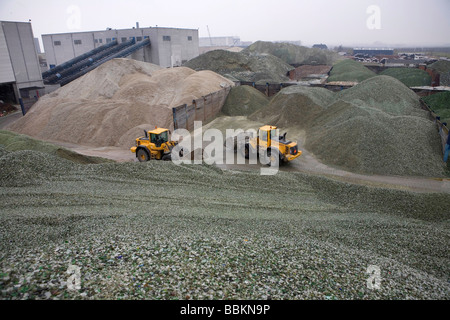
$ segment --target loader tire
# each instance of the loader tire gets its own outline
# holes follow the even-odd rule
[[[137,157],[139,161],[140,162],[144,162],[149,161],[150,157],[147,151],[143,149],[139,149],[137,152]]]
[[[250,155],[250,148],[249,144],[245,144],[243,152],[244,154],[245,159],[249,159]]]
[[[184,147],[181,147],[179,144],[172,149],[171,155],[170,153],[171,159],[172,160],[181,160],[185,154],[189,154],[191,152]],[[172,155],[174,156],[172,159]]]
[[[280,154],[278,150],[276,149],[268,149],[264,154],[266,165],[271,166],[278,167],[280,163]]]

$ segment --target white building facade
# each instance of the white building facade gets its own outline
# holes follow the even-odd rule
[[[38,90],[44,87],[40,66],[31,25],[29,22],[20,22],[0,21],[0,85],[2,88],[1,93],[5,92],[6,97],[0,97],[1,100],[17,100],[22,97],[28,97],[30,91]]]
[[[199,41],[197,29],[187,29],[155,27],[141,28],[137,24],[136,28],[116,30],[112,29],[100,31],[54,34],[41,35],[48,66],[51,68],[74,58],[89,51],[116,40],[120,43],[125,42],[135,37],[136,44],[137,43],[149,37],[151,44],[131,54],[129,58],[159,65],[163,67],[180,66],[185,62],[199,55]]]

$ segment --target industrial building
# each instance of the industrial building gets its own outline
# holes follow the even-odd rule
[[[136,27],[118,30],[109,28],[102,31],[96,31],[69,33],[51,34],[42,35],[42,39],[47,62],[50,69],[61,64],[95,49],[114,42],[122,44],[133,40],[133,45],[145,41],[150,43],[144,45],[138,50],[132,52],[129,56],[129,58],[159,65],[163,67],[180,66],[185,62],[199,55],[199,41],[197,29],[187,29],[156,27],[139,28],[139,23],[136,23]]]
[[[323,44],[315,44],[311,47],[314,48],[316,48],[324,50],[328,50],[328,49],[327,45]]]
[[[354,48],[353,50],[353,54],[354,56],[358,55],[369,56],[367,57],[380,56],[393,56],[394,54],[394,49],[388,48]]]
[[[207,47],[211,46],[216,47],[226,47],[239,46],[241,45],[241,41],[239,37],[229,36],[225,36],[221,37],[203,37],[199,39],[199,46],[202,47]]]
[[[240,37],[234,36],[224,36],[220,37],[203,37],[199,38],[199,53],[202,54],[210,51],[217,50],[227,50],[235,52],[238,52],[251,45],[253,43],[250,41],[240,41]]]
[[[31,23],[27,22],[19,22],[1,21],[0,34],[0,100],[18,103],[20,98],[31,98],[39,94],[35,92],[44,87],[40,66],[35,44]]]

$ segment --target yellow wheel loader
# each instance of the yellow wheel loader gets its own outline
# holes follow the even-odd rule
[[[145,131],[145,136],[140,137],[136,139],[136,146],[130,148],[131,152],[135,153],[137,158],[141,162],[143,162],[155,159],[158,160],[170,161],[171,159],[172,149],[178,145],[178,142],[168,140],[170,132],[168,129],[160,128],[156,128],[153,130]],[[183,151],[181,148],[178,155],[181,157],[183,156]]]
[[[303,153],[298,148],[297,142],[288,141],[286,138],[286,133],[279,135],[279,129],[275,126],[266,125],[259,128],[258,135],[257,137],[248,138],[243,145],[242,152],[245,158],[249,158],[251,153],[256,154],[264,158],[265,163],[269,164],[288,162],[297,158]]]

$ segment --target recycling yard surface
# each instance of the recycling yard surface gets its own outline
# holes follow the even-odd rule
[[[416,194],[388,189],[357,186],[299,173],[280,173],[273,177],[262,176],[254,172],[223,170],[205,165],[179,166],[166,162],[78,165],[42,153],[20,151],[1,157],[2,168],[22,173],[22,184],[17,184],[16,178],[2,174],[1,247],[2,297],[7,298],[190,299],[378,299],[447,299],[449,294],[448,275],[448,252],[442,242],[448,241],[448,216],[441,208],[450,200],[450,194]],[[369,290],[366,285],[369,265],[379,265],[383,282],[380,290]],[[81,267],[81,290],[75,292],[67,290],[69,264]],[[31,167],[44,162],[45,166]]]
[[[388,76],[369,75],[366,71],[349,64],[340,72],[350,79],[357,73],[359,83],[352,88],[336,94],[323,88],[290,86],[269,99],[252,87],[233,87],[219,116],[201,129],[216,129],[225,134],[226,129],[255,129],[264,124],[278,125],[289,140],[298,141],[302,156],[280,167],[276,175],[260,175],[262,165],[237,164],[243,155],[225,149],[223,155],[236,159],[234,164],[176,164],[169,161],[138,162],[129,148],[137,137],[156,125],[171,128],[170,108],[233,84],[227,78],[231,74],[257,78],[273,74],[284,77],[275,67],[284,69],[281,58],[294,59],[301,54],[290,47],[276,52],[290,54],[276,58],[268,56],[271,47],[260,43],[235,62],[236,55],[211,51],[189,63],[207,70],[210,57],[222,57],[229,65],[225,69],[196,71],[187,67],[168,69],[120,58],[106,64],[40,100],[24,118],[18,113],[0,119],[0,259],[0,299],[290,299],[450,299],[449,229],[450,174],[443,162],[437,128],[426,112],[420,109],[419,98],[400,81]],[[250,61],[256,57],[276,62],[270,70],[239,70],[248,66],[262,66]],[[379,269],[380,286],[376,290],[368,284],[373,266]],[[71,276],[67,270],[78,267],[79,289],[70,289]]]

